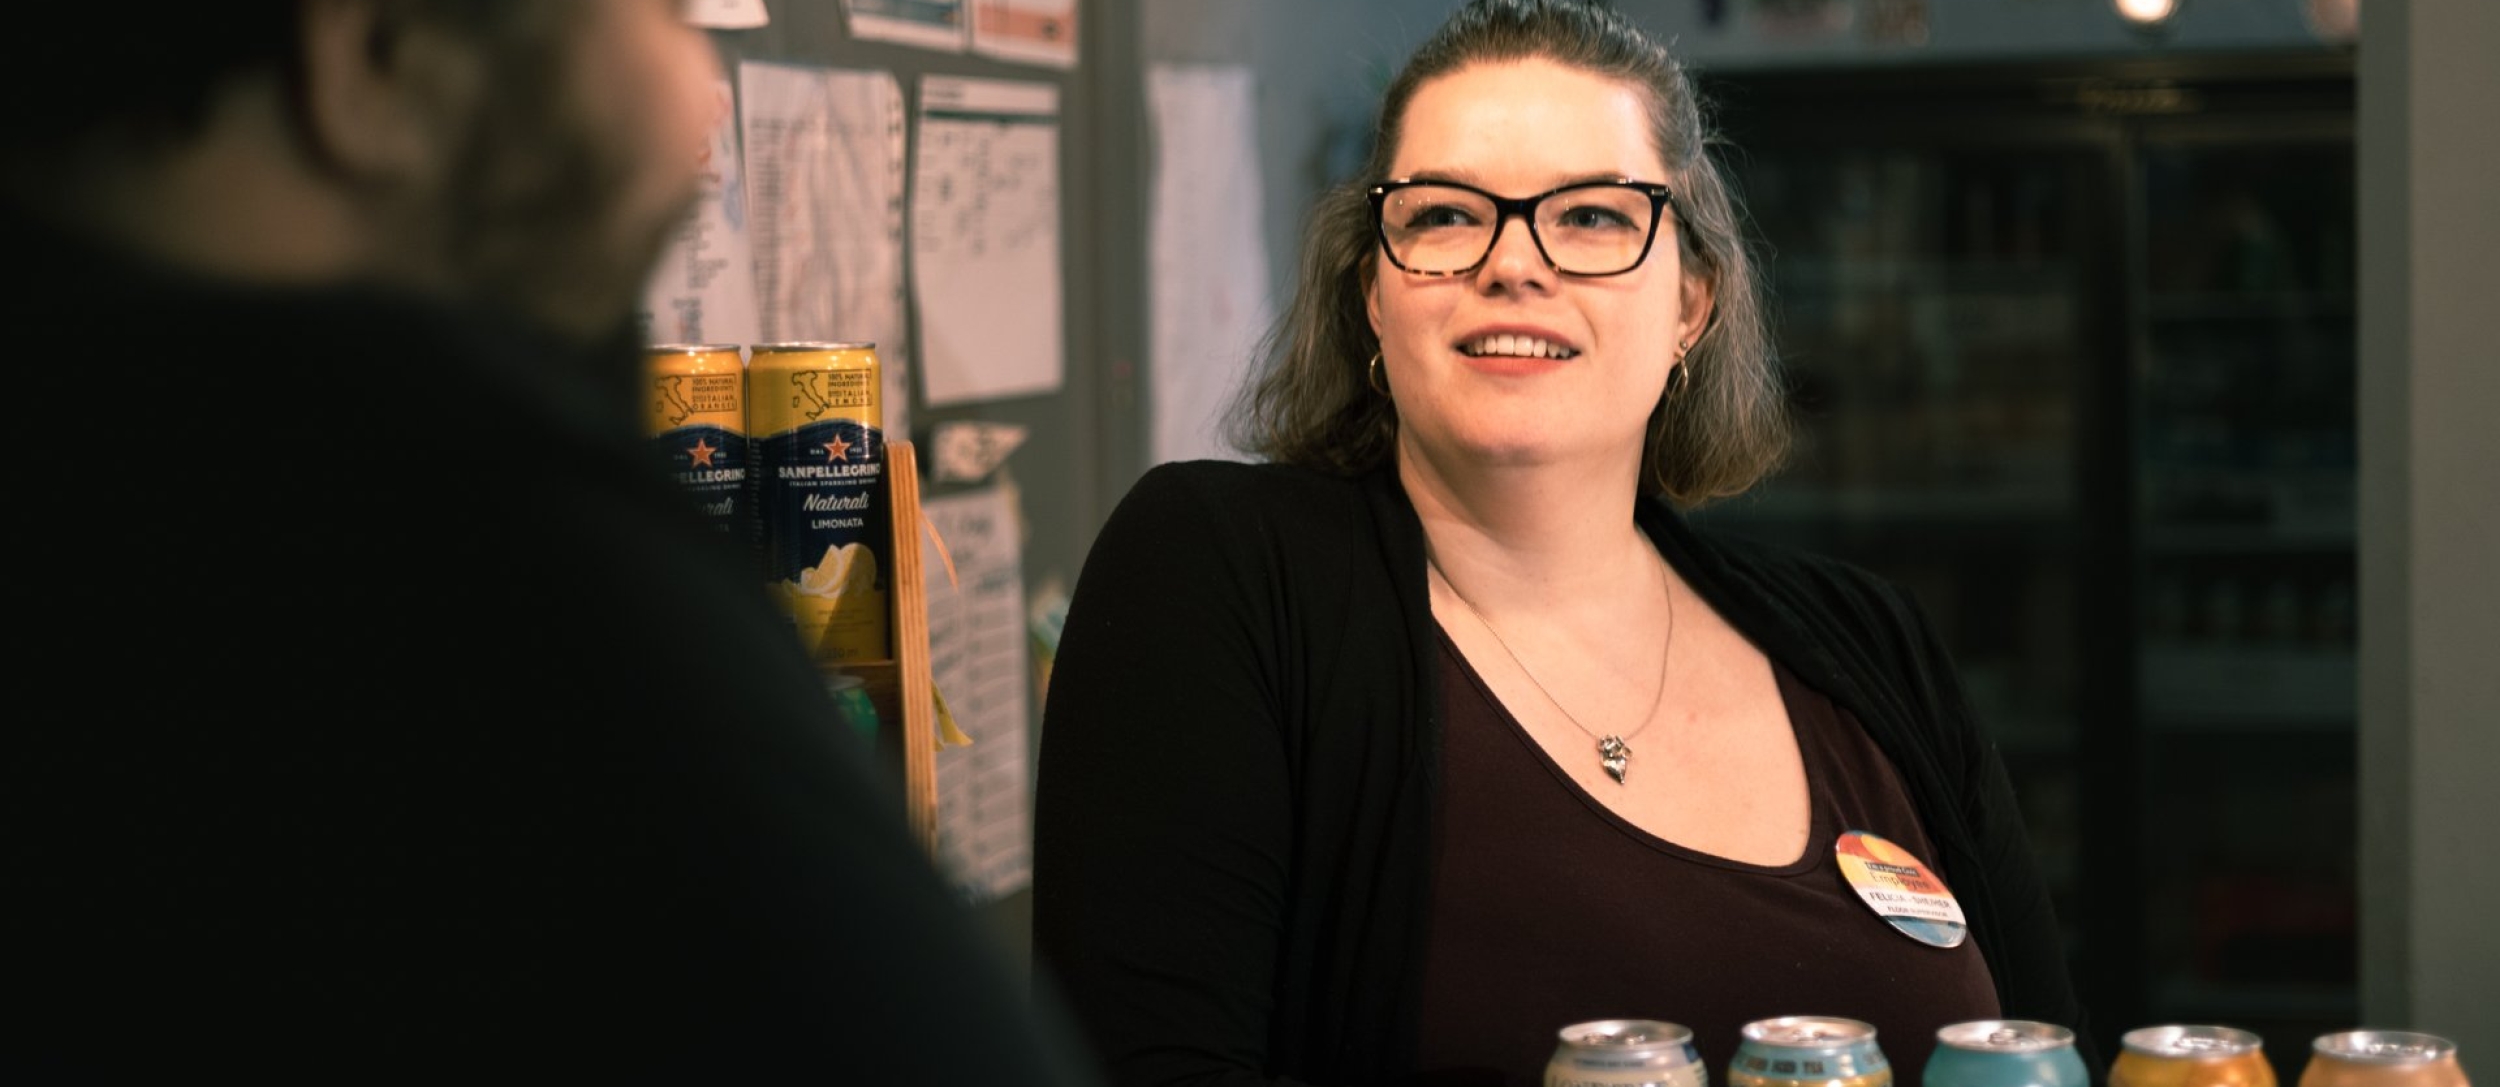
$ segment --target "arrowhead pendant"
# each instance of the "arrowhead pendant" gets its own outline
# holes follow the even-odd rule
[[[1604,768],[1619,785],[1624,783],[1631,749],[1619,736],[1608,735],[1599,742],[1598,747]]]

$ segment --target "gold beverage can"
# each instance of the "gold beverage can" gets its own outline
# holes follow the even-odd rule
[[[738,344],[658,344],[645,348],[648,396],[646,404],[646,429],[671,476],[694,501],[705,520],[751,553],[755,544],[748,472],[749,445],[745,420],[745,362]]]
[[[1543,1087],[1708,1087],[1707,1072],[1688,1027],[1658,1020],[1616,1019],[1573,1024],[1559,1030],[1559,1043],[1544,1072]]]
[[[891,537],[878,358],[872,344],[799,342],[754,345],[749,352],[747,418],[754,464],[756,506],[768,589],[785,609],[803,643],[820,663],[889,659]]]
[[[2379,1030],[2355,1030],[2320,1035],[2313,1040],[2311,1056],[2298,1081],[2298,1087],[2470,1087],[2458,1059],[2455,1043],[2443,1037],[2423,1033]]]
[[[2176,1024],[2143,1027],[2126,1032],[2108,1076],[2109,1087],[2276,1087],[2276,1076],[2262,1049],[2262,1040],[2251,1031],[2225,1026]]]
[[[1891,1087],[1895,1077],[1877,1041],[1876,1027],[1859,1020],[1835,1017],[1792,1016],[1752,1021],[1742,1028],[1739,1049],[1729,1064],[1728,1087]]]

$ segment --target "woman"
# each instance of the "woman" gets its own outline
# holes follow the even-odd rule
[[[1570,0],[1476,0],[1436,32],[1388,90],[1364,180],[1328,193],[1312,218],[1298,294],[1245,398],[1247,446],[1269,462],[1165,464],[1143,477],[1100,534],[1071,605],[1045,714],[1036,806],[1035,943],[1039,965],[1070,1000],[1117,1083],[1534,1083],[1564,1024],[1604,1018],[1660,1018],[1689,1026],[1717,1078],[1750,1019],[1811,1013],[1869,1020],[1902,1074],[1915,1075],[1941,1024],[2006,1016],[2080,1025],[2052,915],[2001,767],[1959,695],[1946,655],[1905,593],[1843,564],[1702,535],[1677,510],[1745,489],[1773,466],[1785,442],[1751,268],[1688,81],[1664,50],[1605,8]],[[1938,947],[1886,922],[1843,876],[1853,830],[1876,833],[1941,877],[1968,920],[1968,939]]]

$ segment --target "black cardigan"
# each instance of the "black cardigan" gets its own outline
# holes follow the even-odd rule
[[[1099,534],[1074,593],[1044,711],[1035,816],[1034,943],[1041,979],[1068,999],[1118,1084],[1391,1083],[1412,1071],[1440,736],[1422,527],[1391,468],[1350,480],[1283,466],[1206,461],[1160,465],[1138,481]],[[2084,1032],[2053,915],[2001,763],[1964,703],[1946,652],[1904,592],[1867,572],[1829,559],[1702,534],[1658,500],[1638,504],[1638,522],[1695,590],[1759,647],[1855,714],[1897,765],[1994,976],[2004,1017],[2054,1021]]]

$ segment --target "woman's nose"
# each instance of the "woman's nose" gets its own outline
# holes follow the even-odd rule
[[[1479,284],[1484,286],[1509,285],[1514,287],[1549,286],[1555,273],[1539,247],[1528,219],[1523,216],[1504,216],[1497,224],[1492,245],[1478,273]]]

